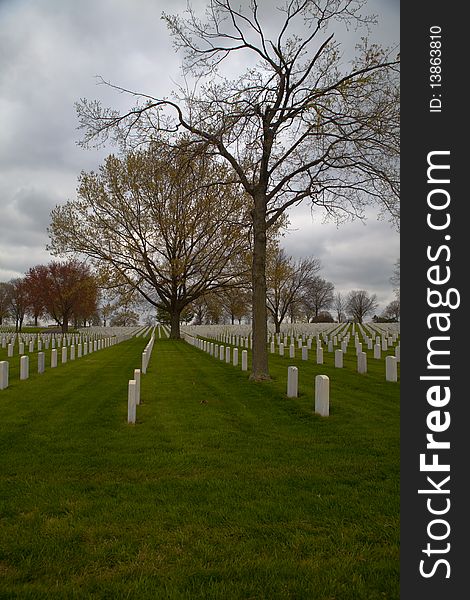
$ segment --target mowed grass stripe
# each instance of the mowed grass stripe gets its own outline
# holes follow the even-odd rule
[[[297,400],[285,398],[286,362],[271,360],[274,380],[266,385],[248,382],[247,374],[181,342],[157,338],[148,373],[142,376],[142,405],[137,408],[137,425],[127,425],[127,385],[147,340],[133,340],[87,357],[79,377],[69,363],[55,369],[49,381],[23,382],[0,399],[4,416],[1,426],[2,453],[1,488],[0,588],[7,597],[36,598],[46,597],[83,598],[279,598],[352,599],[398,598],[398,414],[389,408],[393,397],[367,396],[366,381],[344,371],[345,384],[335,383],[336,412],[327,420],[313,414],[313,397],[307,386]],[[369,402],[374,405],[370,412],[370,428],[362,422]],[[41,384],[41,398],[30,395]],[[359,387],[350,394],[353,379]],[[301,368],[316,370],[313,364]]]

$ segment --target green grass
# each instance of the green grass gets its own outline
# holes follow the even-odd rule
[[[270,355],[271,383],[249,383],[247,374],[184,343],[157,338],[147,375],[142,376],[142,405],[137,407],[137,425],[127,425],[127,386],[148,339],[138,338],[87,356],[22,382],[13,380],[9,389],[0,392],[0,598],[270,599],[347,600],[399,599],[399,385],[385,382],[383,361],[369,361],[368,375],[355,374],[355,357],[346,355],[344,369],[335,369],[327,352],[324,365]],[[318,372],[330,376],[330,417],[323,418],[313,413],[313,378]],[[299,366],[300,397],[286,398],[287,365]]]

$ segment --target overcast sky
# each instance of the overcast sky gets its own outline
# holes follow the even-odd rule
[[[96,75],[126,88],[161,96],[169,93],[178,74],[180,58],[174,51],[166,28],[160,17],[162,10],[173,14],[185,8],[187,0],[0,0],[0,282],[22,275],[32,266],[53,260],[46,249],[50,210],[56,205],[75,197],[77,178],[81,170],[96,169],[105,156],[116,149],[85,150],[76,145],[80,138],[74,104],[79,98],[99,99],[107,106],[124,109],[131,105],[129,98],[97,83]],[[366,224],[358,222],[337,226],[322,223],[322,215],[311,215],[308,205],[303,205],[290,214],[291,230],[283,240],[284,247],[292,256],[315,256],[321,260],[323,267],[320,274],[335,285],[337,291],[346,293],[353,289],[364,289],[377,295],[380,305],[378,313],[394,298],[390,277],[399,254],[399,235],[388,222],[377,220],[375,211],[370,211]],[[368,0],[368,11],[379,14],[380,23],[372,36],[386,45],[395,45],[399,39],[399,0]],[[277,4],[276,0],[259,0],[260,4]]]

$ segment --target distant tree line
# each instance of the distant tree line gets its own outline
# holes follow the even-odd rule
[[[13,321],[17,331],[21,331],[27,316],[36,327],[40,319],[51,318],[65,333],[69,326],[96,324],[116,326],[134,326],[139,323],[141,310],[145,305],[139,293],[127,281],[114,279],[109,271],[92,272],[89,266],[75,259],[62,262],[53,261],[47,265],[38,265],[29,269],[25,276],[0,283],[0,326],[7,320]],[[267,270],[267,309],[277,332],[283,322],[343,322],[350,320],[360,323],[378,307],[377,296],[365,290],[353,290],[345,295],[335,291],[335,285],[318,275],[322,267],[320,261],[313,257],[294,259],[281,248],[277,239],[271,239],[268,251]],[[230,265],[232,279],[227,279],[226,285],[203,292],[193,302],[187,302],[178,315],[178,324],[217,324],[251,322],[252,312],[250,283],[242,261],[238,272]],[[392,277],[396,299],[389,303],[381,315],[372,317],[375,322],[397,322],[400,317],[399,282],[399,260]],[[149,322],[172,325],[172,313],[165,305],[158,305],[153,317],[149,317]]]

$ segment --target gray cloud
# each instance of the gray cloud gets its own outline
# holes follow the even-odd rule
[[[77,177],[81,170],[95,170],[112,147],[98,151],[84,150],[76,145],[79,138],[74,103],[81,98],[100,99],[104,105],[126,110],[133,102],[130,97],[97,84],[96,75],[126,88],[151,94],[168,95],[179,76],[180,59],[175,53],[164,22],[160,18],[162,10],[173,14],[186,9],[186,0],[83,0],[77,3],[60,0],[1,0],[0,5],[0,281],[21,275],[32,265],[52,260],[45,249],[50,210],[57,204],[75,196]],[[296,256],[314,255],[322,260],[324,277],[333,282],[338,290],[365,289],[377,294],[383,306],[394,297],[389,282],[399,250],[398,236],[385,222],[377,222],[371,211],[366,227],[359,223],[347,223],[338,228],[312,220],[307,206],[301,206],[291,217],[296,230],[285,237],[284,244],[288,252]],[[366,10],[383,15],[373,37],[391,46],[398,38],[399,6],[396,0],[369,0]],[[198,8],[204,7],[204,0],[196,0]]]
[[[333,223],[323,223],[320,215],[311,215],[308,205],[304,205],[290,212],[290,228],[283,238],[282,244],[288,253],[294,257],[313,256],[321,259],[322,267],[320,275],[335,285],[336,291],[346,294],[353,289],[364,289],[371,293],[376,293],[380,304],[379,312],[394,298],[393,287],[389,280],[393,272],[395,262],[399,257],[399,235],[386,221],[378,220],[373,208],[367,209],[365,222],[356,221],[344,223],[338,226]]]

